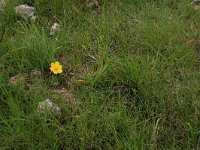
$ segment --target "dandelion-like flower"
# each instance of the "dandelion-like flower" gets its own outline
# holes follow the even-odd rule
[[[55,63],[51,63],[51,65],[50,70],[55,74],[60,74],[64,71],[62,69],[62,65],[60,65],[60,64],[57,60]]]

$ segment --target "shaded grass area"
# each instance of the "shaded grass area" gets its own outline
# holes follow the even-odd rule
[[[200,145],[200,118],[199,114],[200,108],[199,100],[200,96],[199,55],[199,38],[200,9],[195,9],[189,0],[175,1],[170,0],[158,1],[137,0],[113,1],[99,1],[100,7],[100,12],[95,12],[85,1],[43,0],[18,0],[8,2],[3,11],[0,11],[0,71],[0,147],[7,149],[11,148],[20,149],[137,149],[199,149]],[[13,11],[15,6],[24,3],[36,7],[38,19],[34,22],[25,21]],[[41,114],[37,112],[38,103],[46,99],[50,99],[62,108],[62,116],[55,116],[51,113]],[[14,85],[9,83],[10,77],[20,73],[29,73],[28,82],[32,84],[30,89],[24,82]],[[49,72],[50,63],[56,60],[60,61],[63,66],[64,73],[56,76]],[[64,87],[73,92],[76,100],[72,101],[64,96],[53,92],[60,87]],[[57,21],[61,26],[61,32],[55,36],[50,36],[50,26]],[[41,70],[42,75],[39,79],[30,75],[33,69]]]

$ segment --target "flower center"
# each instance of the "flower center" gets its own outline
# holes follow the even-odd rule
[[[57,71],[60,69],[57,67],[55,67],[54,70]]]

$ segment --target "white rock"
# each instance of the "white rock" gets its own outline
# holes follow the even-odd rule
[[[0,10],[3,6],[4,8],[5,2],[5,0],[0,0]]]
[[[60,32],[60,25],[58,23],[54,23],[51,28],[51,30],[50,35],[54,35]]]
[[[199,4],[200,2],[200,0],[193,0],[193,3]]]
[[[36,15],[35,8],[27,5],[26,4],[24,5],[20,5],[15,7],[16,13],[19,13],[17,14],[21,15],[21,17],[27,20],[28,19],[32,20],[33,22],[36,18]]]
[[[59,115],[61,114],[61,108],[52,102],[48,99],[44,100],[46,101],[39,102],[39,104],[37,110],[38,112],[43,113],[49,111],[53,112],[54,114]]]

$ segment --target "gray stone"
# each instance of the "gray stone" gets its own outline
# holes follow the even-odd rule
[[[49,112],[49,111],[54,113],[56,115],[61,115],[61,108],[52,102],[48,99],[44,100],[46,101],[39,102],[39,104],[37,110],[37,111],[41,113],[48,112]]]
[[[27,20],[29,19],[33,21],[36,19],[36,12],[34,7],[29,6],[25,4],[26,5],[20,5],[15,7],[16,13],[20,15],[21,17]]]
[[[4,7],[5,3],[5,0],[0,0],[0,9]]]
[[[193,3],[196,4],[200,4],[200,0],[193,0]]]
[[[60,25],[58,23],[54,23],[51,28],[51,30],[50,35],[54,35],[60,32]]]

